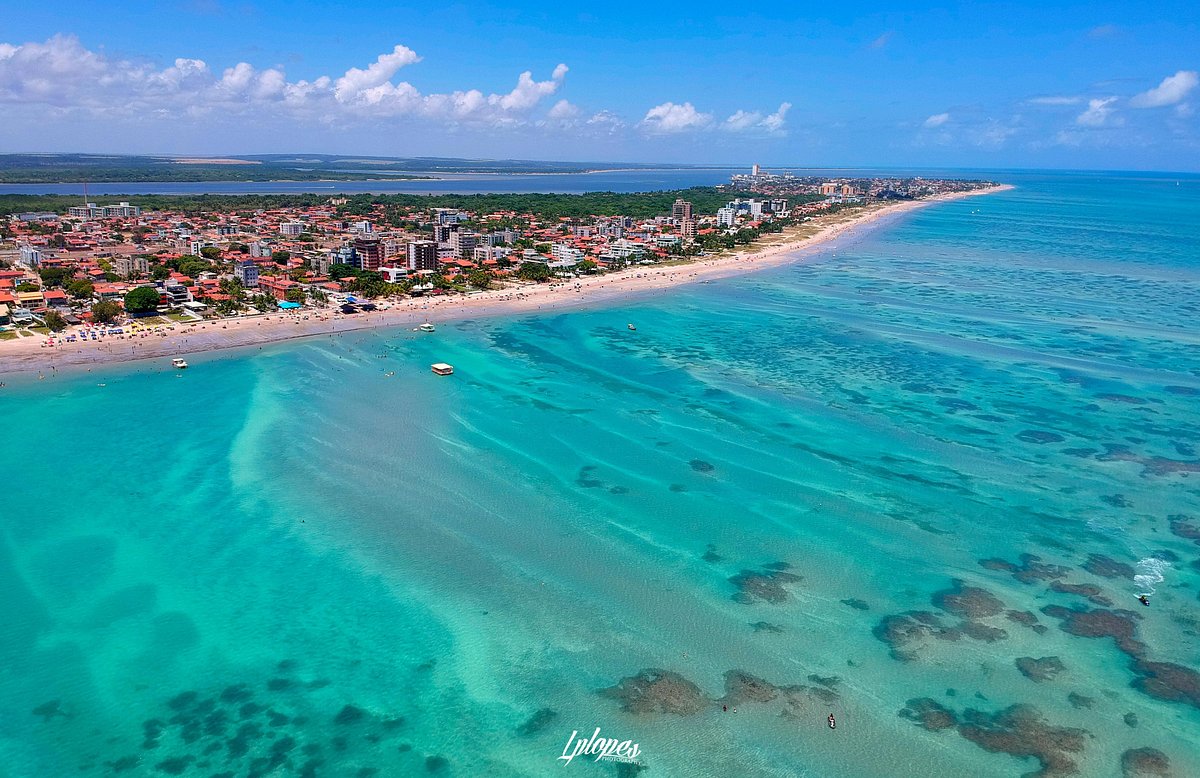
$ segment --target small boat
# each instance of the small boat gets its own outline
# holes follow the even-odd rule
[[[177,369],[185,369],[188,367],[188,363],[184,359],[180,358],[173,358],[172,361],[172,366]]]
[[[636,329],[637,329],[635,325],[631,323],[629,323],[628,325],[627,323],[627,328],[632,331],[636,331]]]
[[[430,366],[433,373],[441,376],[450,375],[454,372],[454,367],[446,363],[435,363]]]
[[[827,719],[829,728],[834,729],[836,728],[836,721],[834,716],[831,712]]]
[[[414,331],[429,332],[435,332],[435,326],[431,323],[427,321],[416,328],[414,328]]]

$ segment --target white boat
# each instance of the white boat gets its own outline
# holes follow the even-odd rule
[[[632,331],[636,331],[636,327],[634,324],[630,323],[628,324],[627,325],[628,329]]]
[[[184,359],[180,358],[173,358],[172,361],[172,366],[177,369],[184,369],[188,367],[188,363]]]
[[[416,328],[414,328],[414,331],[431,332],[435,332],[435,326],[431,323],[427,321]]]
[[[451,375],[453,372],[453,366],[446,363],[433,363],[431,367],[432,372],[441,376]]]

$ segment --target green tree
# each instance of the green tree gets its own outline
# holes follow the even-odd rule
[[[34,292],[39,291],[40,287],[36,284],[29,282],[24,282],[19,284],[15,287],[15,291],[19,293],[28,292]]]
[[[202,257],[211,261],[215,261],[221,258],[221,251],[219,248],[211,246],[206,246],[201,248],[200,252]]]
[[[307,294],[305,290],[301,288],[290,288],[285,293],[285,299],[290,302],[303,304],[307,299]]]
[[[268,312],[277,309],[277,304],[275,299],[269,295],[263,294],[254,295],[250,300],[250,304],[256,309],[261,312]]]
[[[52,287],[61,285],[67,276],[67,270],[57,267],[42,267],[38,269],[38,274],[45,286]]]
[[[468,283],[484,291],[490,287],[492,280],[491,274],[484,270],[477,269],[469,272],[467,276]]]
[[[95,303],[91,308],[92,317],[94,322],[103,324],[115,321],[121,314],[121,307],[115,302],[106,300]]]
[[[550,253],[552,249],[552,245],[549,243],[538,243],[534,245],[534,249],[538,252],[543,254]]]
[[[272,260],[279,265],[286,265],[291,256],[291,252],[284,250],[272,252]]]
[[[55,332],[63,331],[69,325],[63,315],[56,310],[51,309],[44,315],[44,322],[47,328]]]
[[[171,269],[165,265],[159,264],[155,264],[150,267],[150,277],[154,280],[166,280],[170,275]]]
[[[65,289],[70,295],[76,299],[86,299],[91,297],[94,292],[94,287],[92,283],[85,279],[73,279],[65,284]]]
[[[158,308],[160,301],[159,291],[153,287],[141,286],[130,290],[125,297],[125,310],[132,314],[153,312]]]
[[[585,259],[577,265],[577,270],[582,273],[587,274],[594,274],[598,269],[598,264],[594,261],[590,259]]]
[[[546,264],[535,262],[528,262],[523,264],[516,272],[517,277],[525,280],[529,280],[539,282],[545,281],[551,278],[552,274],[549,268]]]

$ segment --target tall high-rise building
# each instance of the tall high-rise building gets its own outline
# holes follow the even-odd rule
[[[356,238],[353,242],[353,248],[360,261],[359,267],[366,271],[377,271],[384,262],[385,256],[384,248],[381,240],[376,238]]]
[[[761,173],[760,165],[756,163],[752,167],[752,175],[758,177]]]
[[[414,241],[407,244],[407,266],[410,271],[419,271],[423,270],[436,271],[438,267],[438,244],[433,241]]]
[[[682,220],[681,231],[682,238],[686,241],[694,241],[697,234],[697,222],[693,217]]]
[[[451,234],[449,242],[457,259],[470,259],[473,253],[474,249],[479,243],[480,235],[472,231],[462,230],[458,230]]]
[[[672,214],[673,219],[677,222],[681,222],[687,219],[693,218],[693,206],[691,202],[686,201],[679,197],[673,205]]]

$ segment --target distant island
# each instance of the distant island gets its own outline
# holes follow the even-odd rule
[[[439,175],[470,174],[527,174],[582,173],[610,170],[661,169],[661,165],[638,163],[568,163],[522,160],[491,160],[427,157],[400,158],[310,154],[281,154],[214,157],[82,154],[2,154],[0,158],[0,184],[116,183],[127,182],[247,182],[401,180],[436,180]],[[680,165],[671,169],[687,169],[695,167]]]

